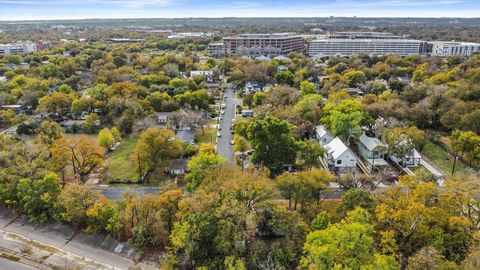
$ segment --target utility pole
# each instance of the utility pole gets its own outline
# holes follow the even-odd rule
[[[451,174],[452,174],[453,177],[455,169],[457,158],[458,160],[458,155],[455,155],[453,165]]]

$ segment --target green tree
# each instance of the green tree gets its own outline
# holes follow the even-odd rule
[[[267,98],[267,97],[266,93],[262,92],[258,92],[253,95],[253,105],[256,106],[260,106],[264,104]]]
[[[480,158],[480,136],[474,132],[470,131],[466,131],[454,130],[450,136],[451,142],[451,147],[455,154],[455,160],[453,164],[452,171],[453,176],[455,169],[456,157],[462,158],[466,157],[470,161]]]
[[[243,136],[236,134],[234,136],[234,146],[233,148],[235,152],[245,152],[250,149],[250,146],[248,142]]]
[[[66,114],[70,112],[71,105],[74,98],[72,94],[68,94],[57,92],[55,92],[43,97],[39,101],[39,105],[37,109],[42,112],[46,112],[51,114],[56,117],[61,118],[65,116]]]
[[[325,153],[325,148],[321,147],[319,143],[315,141],[302,141],[298,143],[298,159],[303,166],[311,170],[312,167],[318,167],[319,163],[319,159],[321,156],[322,158]]]
[[[123,225],[120,219],[120,209],[118,203],[107,199],[106,197],[101,196],[86,212],[88,220],[88,226],[86,229],[87,232],[92,232],[97,233],[104,232],[112,234],[115,237],[121,237]]]
[[[44,144],[51,146],[55,140],[60,139],[63,135],[63,129],[60,125],[55,122],[51,121],[43,121],[40,125],[38,129],[38,133],[40,137],[41,142]]]
[[[115,142],[115,140],[112,133],[108,128],[105,128],[101,130],[98,135],[98,142],[99,146],[103,147],[108,151],[114,146]]]
[[[81,137],[69,138],[62,137],[56,140],[52,145],[51,150],[53,162],[52,166],[64,172],[67,166],[73,170],[74,177],[82,181],[83,182],[87,180],[86,176],[96,167],[103,164],[104,160],[104,150],[98,146],[93,140],[85,136],[79,136]]]
[[[319,230],[323,230],[329,227],[330,223],[330,215],[325,211],[321,211],[312,221],[311,227],[313,231]]]
[[[90,113],[86,118],[84,124],[83,122],[83,127],[86,132],[89,133],[93,133],[97,130],[98,130],[100,122],[98,115],[95,113]]]
[[[308,95],[311,94],[315,94],[316,90],[316,88],[315,84],[308,81],[302,81],[300,84],[300,89],[302,96]]]
[[[61,189],[59,178],[55,173],[49,173],[41,179],[33,180],[26,178],[19,181],[16,188],[16,192],[20,209],[29,216],[33,221],[44,222],[53,217],[55,213],[55,204],[60,193]]]
[[[289,70],[284,70],[286,71],[280,71],[275,74],[275,78],[277,82],[277,83],[286,85],[293,86],[294,84],[295,79],[295,75]]]
[[[357,137],[361,134],[362,130],[361,126],[366,117],[362,109],[362,105],[358,101],[351,99],[345,99],[338,102],[333,102],[331,101],[326,104],[324,108],[324,116],[321,121],[325,126],[328,129],[336,136],[340,137],[349,144],[350,140]]]
[[[121,132],[115,127],[112,127],[111,130],[112,135],[115,141],[116,142],[120,141],[122,138]]]
[[[146,98],[146,99],[155,110],[156,112],[160,112],[163,111],[163,106],[162,108],[163,103],[167,101],[167,102],[171,100],[171,97],[167,94],[169,93],[164,93],[157,91],[152,93]]]
[[[304,256],[301,261],[301,265],[306,268],[327,270],[328,269],[375,269],[396,270],[400,269],[398,263],[391,257],[378,254],[374,247],[374,228],[369,222],[368,213],[360,208],[358,208],[348,214],[347,218],[336,224],[332,224],[323,230],[317,230],[308,234],[304,247]],[[378,268],[379,264],[385,267]]]
[[[167,160],[182,154],[183,149],[181,141],[176,139],[174,131],[164,128],[149,128],[141,133],[133,154],[133,158],[137,161],[139,168],[139,173],[142,174],[143,172],[150,173],[156,168],[161,165],[165,166]]]
[[[400,159],[400,163],[404,166],[406,166],[405,161],[408,156],[412,154],[415,148],[415,145],[412,139],[405,134],[402,129],[393,128],[395,129],[387,130],[385,131],[382,137],[385,143],[389,146],[388,150],[389,154],[391,154]]]
[[[248,138],[254,150],[255,150],[252,157],[252,162],[259,165],[267,167],[271,171],[272,175],[276,175],[282,172],[284,166],[293,164],[296,156],[297,145],[291,133],[291,125],[287,122],[272,116],[267,116],[263,119],[257,120],[251,123],[250,124],[247,129]]]
[[[188,161],[188,173],[186,177],[187,185],[187,189],[191,191],[195,190],[204,180],[208,171],[216,167],[222,166],[227,161],[222,157],[214,153],[208,152],[199,153]]]
[[[4,58],[8,63],[19,65],[19,64],[23,63],[24,60],[23,59],[20,55],[12,54],[7,54],[9,55],[5,55]]]
[[[292,202],[293,204],[293,210],[297,210],[297,204],[300,203],[303,209],[308,208],[312,202],[319,202],[320,198],[320,191],[326,189],[329,181],[333,180],[333,176],[324,170],[315,168],[310,171],[304,171],[297,174],[285,173],[276,178],[276,185],[283,197],[289,201],[289,208],[292,208]]]
[[[416,253],[408,259],[408,264],[405,270],[415,270],[419,269],[426,270],[455,270],[459,268],[454,264],[456,263],[447,262],[442,254],[435,249],[431,245],[423,248]]]
[[[70,183],[65,186],[60,195],[57,204],[57,208],[61,209],[59,215],[60,219],[78,227],[85,227],[88,223],[88,219],[87,210],[94,205],[97,200],[99,199],[100,195],[99,191],[92,189],[92,187],[83,185],[77,182],[73,182],[75,183]]]
[[[353,188],[348,190],[342,195],[342,199],[340,203],[337,207],[337,211],[343,214],[353,210],[358,207],[368,210],[372,210],[374,204],[373,200],[368,192],[358,188]]]
[[[188,80],[181,78],[172,78],[174,79],[170,80],[169,85],[170,86],[174,88],[181,88],[186,89],[188,86]]]
[[[355,70],[351,70],[346,72],[343,74],[343,79],[348,86],[351,87],[355,87],[359,84],[365,83],[367,79],[367,78],[364,72],[363,71]]]

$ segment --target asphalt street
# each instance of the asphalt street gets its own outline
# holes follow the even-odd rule
[[[36,269],[18,262],[3,258],[0,257],[0,269],[11,270],[31,270]]]
[[[229,82],[225,91],[224,96],[227,98],[222,101],[226,106],[224,110],[226,114],[221,114],[221,119],[219,124],[220,128],[220,132],[221,136],[218,138],[217,145],[217,154],[218,154],[226,158],[229,162],[233,163],[234,157],[233,145],[230,144],[233,139],[233,134],[231,134],[230,128],[232,124],[231,120],[235,118],[235,113],[237,102],[235,95],[233,91],[233,85]]]
[[[137,193],[141,196],[144,197],[149,194],[157,194],[162,190],[158,187],[140,187],[136,188],[120,187],[97,186],[96,187],[95,185],[95,189],[99,190],[101,193],[109,199],[115,200],[116,199],[120,199],[123,193],[129,191]]]

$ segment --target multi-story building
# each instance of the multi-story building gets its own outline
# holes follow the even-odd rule
[[[478,43],[455,42],[444,42],[440,41],[438,42],[433,42],[432,55],[437,56],[470,56],[476,52],[480,52],[480,44]]]
[[[305,41],[301,36],[290,33],[276,33],[274,34],[243,34],[235,36],[223,38],[224,50],[226,55],[238,55],[252,57],[264,56],[273,57],[280,55],[286,55],[291,52],[296,52],[303,53],[305,48]]]
[[[178,33],[175,33],[166,37],[169,39],[179,40],[179,39],[198,38],[202,38],[213,37],[214,35],[214,33],[208,32],[182,32]]]
[[[333,32],[326,35],[326,37],[330,39],[402,39],[402,37],[386,32]]]
[[[365,38],[357,39],[322,37],[321,38],[309,40],[307,44],[307,54],[313,57],[317,56],[326,57],[335,55],[348,56],[358,53],[364,53],[374,55],[386,55],[390,54],[409,55],[419,54],[421,41],[417,40],[399,39],[391,39],[375,38],[367,39]]]
[[[217,42],[213,43],[210,43],[208,46],[208,53],[210,56],[217,57],[221,57],[225,55],[225,48],[223,42]]]
[[[2,44],[0,44],[0,55],[15,54],[26,54],[37,51],[37,47],[35,43],[29,42],[26,42],[22,43]]]
[[[423,55],[431,54],[432,53],[433,45],[431,42],[425,41],[421,41],[420,45],[420,49],[419,53]]]

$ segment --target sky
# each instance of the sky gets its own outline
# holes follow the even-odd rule
[[[280,1],[266,0],[133,0],[0,0],[0,20],[29,20],[107,18],[167,18],[190,17],[320,17],[337,16],[378,17],[480,17],[480,0],[315,0],[284,0]]]

